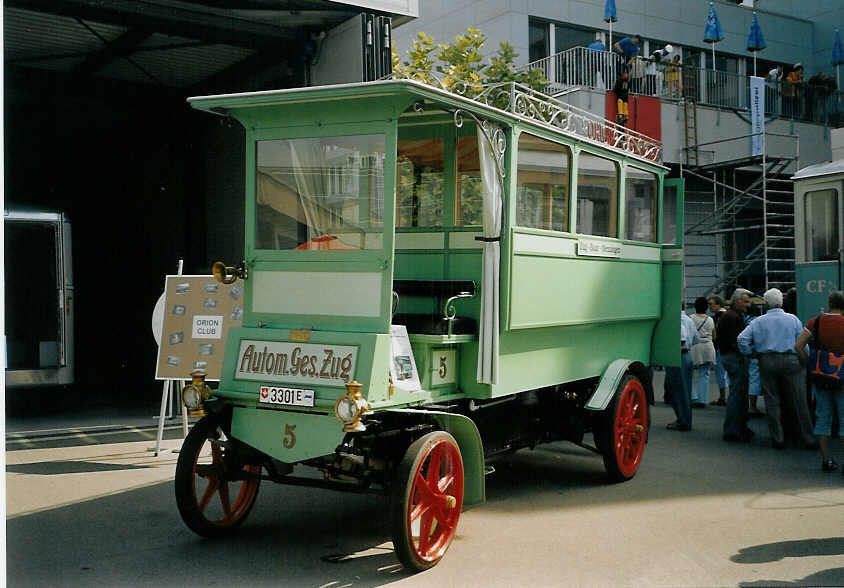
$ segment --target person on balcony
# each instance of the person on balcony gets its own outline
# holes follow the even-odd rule
[[[784,90],[786,109],[785,114],[793,118],[802,116],[802,98],[804,90],[803,68],[802,64],[798,62],[794,66],[793,70],[786,76],[786,82]]]
[[[667,86],[667,93],[670,98],[679,98],[681,94],[680,75],[681,62],[680,61],[680,55],[678,54],[673,57],[670,63],[666,64],[665,74]]]
[[[628,119],[629,82],[629,74],[625,70],[619,77],[613,89],[617,102],[617,124],[621,126],[625,125]]]
[[[591,87],[599,87],[606,89],[607,78],[604,58],[603,54],[606,50],[601,33],[596,33],[595,41],[587,46],[587,52],[588,82]]]
[[[825,72],[821,70],[816,75],[809,78],[806,89],[807,117],[812,120],[824,120],[826,113],[826,106],[827,98],[830,94],[828,80]]]
[[[635,34],[630,37],[624,37],[614,44],[614,48],[621,53],[626,67],[629,67],[638,55],[639,51],[639,47],[641,40],[640,35]]]

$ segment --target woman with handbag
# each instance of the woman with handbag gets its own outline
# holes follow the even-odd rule
[[[832,291],[828,298],[829,313],[823,313],[809,320],[795,344],[795,349],[804,363],[808,362],[809,376],[816,405],[816,423],[813,432],[818,438],[822,459],[821,469],[825,472],[832,472],[839,466],[831,456],[830,444],[835,406],[837,406],[837,418],[839,433],[844,445],[844,432],[841,427],[844,417],[844,389],[842,367],[844,356],[844,291]],[[812,347],[811,355],[807,355],[806,350],[807,343]]]
[[[692,406],[696,408],[705,408],[708,399],[709,381],[709,369],[716,364],[716,353],[713,341],[715,331],[714,320],[706,314],[708,303],[706,297],[698,297],[695,301],[695,314],[691,317],[697,331],[698,341],[690,350],[691,357],[696,375],[696,381],[692,394]]]

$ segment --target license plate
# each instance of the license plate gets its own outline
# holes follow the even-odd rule
[[[315,394],[314,390],[266,386],[259,387],[259,402],[264,403],[281,405],[314,407]]]

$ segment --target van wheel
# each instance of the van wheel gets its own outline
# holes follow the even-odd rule
[[[449,433],[436,431],[425,435],[409,446],[399,466],[393,487],[391,510],[391,523],[394,548],[399,559],[404,566],[415,571],[421,571],[436,565],[442,558],[453,540],[461,512],[464,494],[464,472],[462,458],[457,442]]]
[[[631,373],[623,378],[616,391],[612,400],[602,416],[601,425],[596,435],[596,442],[602,453],[606,471],[613,482],[627,481],[635,475],[641,463],[647,438],[648,418],[648,406],[644,388],[640,380]]]
[[[246,519],[256,499],[261,479],[249,477],[243,479],[243,475],[258,475],[261,471],[261,465],[242,465],[234,462],[225,446],[219,442],[223,432],[206,416],[193,427],[184,441],[178,457],[175,478],[175,492],[178,509],[186,525],[197,534],[207,537],[217,537],[227,535]]]

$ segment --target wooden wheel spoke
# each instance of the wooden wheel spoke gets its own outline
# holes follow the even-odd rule
[[[417,499],[418,497],[419,502],[429,503],[435,500],[435,492],[428,480],[422,477],[421,473],[417,473],[416,478],[414,482],[415,490],[418,494]]]
[[[427,473],[428,475],[427,479],[428,485],[433,491],[435,489],[440,478],[440,473],[442,452],[439,447],[435,447],[431,455]]]
[[[420,523],[419,550],[422,553],[427,553],[430,546],[432,523],[434,518],[433,514],[430,510],[422,516]]]
[[[223,517],[225,521],[231,517],[231,508],[228,482],[223,481],[219,485],[219,492],[220,500],[224,515]]]
[[[423,502],[415,505],[411,510],[409,514],[409,518],[412,523],[427,513],[431,506],[429,502]]]
[[[455,481],[455,477],[452,473],[448,473],[447,475],[439,479],[437,486],[437,491],[443,493],[447,491],[449,487],[453,485]]]
[[[200,512],[204,512],[213,496],[217,492],[219,485],[219,481],[217,477],[211,476],[208,479],[208,484],[202,496],[197,505]]]

